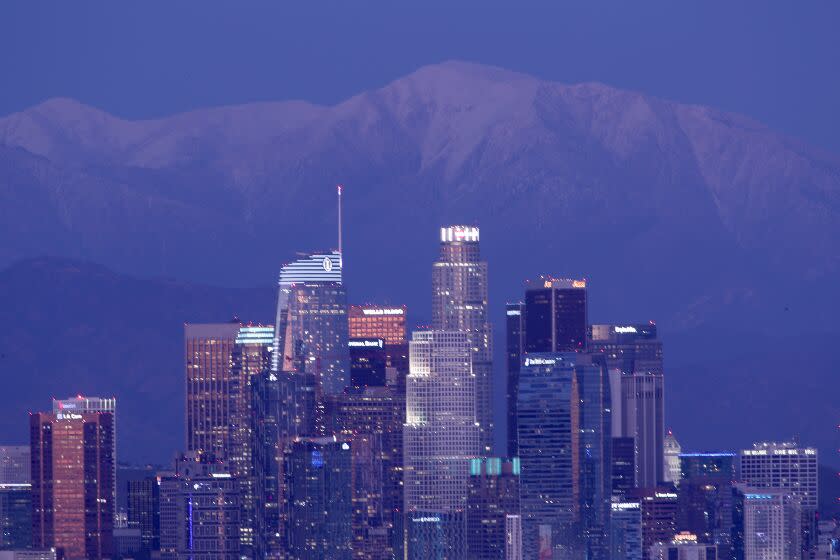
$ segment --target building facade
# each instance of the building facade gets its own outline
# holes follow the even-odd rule
[[[348,560],[352,559],[353,528],[352,481],[352,452],[350,443],[330,438],[302,438],[291,443],[284,451],[284,470],[286,498],[289,510],[286,533],[286,557],[291,560],[325,559]]]
[[[487,263],[481,260],[478,228],[467,226],[441,227],[439,259],[432,264],[432,329],[439,331],[454,331],[463,332],[467,335],[472,361],[472,370],[475,377],[476,413],[480,428],[482,454],[489,454],[492,446],[493,432],[492,395],[492,333],[488,312],[488,280]]]
[[[576,352],[586,351],[588,326],[587,283],[585,279],[559,279],[548,276],[542,276],[527,283],[525,297],[525,317],[524,321],[525,339],[525,351],[529,353]]]
[[[348,314],[349,338],[382,338],[386,345],[401,345],[407,343],[407,309],[406,305],[398,306],[386,306],[367,304],[363,305],[351,305]]]
[[[507,516],[519,515],[519,486],[520,464],[517,458],[510,460],[498,458],[477,458],[471,460],[466,509],[467,557],[473,560],[499,560],[505,558],[507,537]]]
[[[140,532],[140,549],[143,557],[148,558],[152,552],[160,549],[160,495],[158,478],[151,476],[136,480],[127,480],[127,519],[130,526],[138,528]]]
[[[762,489],[743,486],[743,551],[745,560],[800,560],[802,556],[802,540],[801,521],[802,517],[801,500],[788,491],[776,489]]]
[[[469,473],[469,460],[480,455],[480,436],[476,413],[476,377],[471,370],[473,353],[468,333],[460,331],[414,331],[410,345],[410,373],[407,380],[406,421],[404,428],[404,468],[405,510],[407,515],[408,557],[417,560],[442,552],[448,558],[465,558],[466,548],[464,515],[466,504]]]
[[[32,539],[34,547],[42,549],[57,548],[67,560],[110,558],[113,549],[112,544],[115,509],[112,478],[114,471],[113,414],[109,412],[70,412],[36,413],[30,416],[31,481],[32,487]]]
[[[559,554],[570,553],[580,549],[580,489],[579,458],[580,446],[578,381],[573,368],[574,355],[551,353],[534,353],[524,358],[520,372],[517,412],[519,452],[521,469],[520,482],[520,500],[523,534],[523,550],[525,558],[537,558],[541,548]]]
[[[518,457],[517,429],[517,404],[520,368],[522,355],[524,351],[524,315],[525,307],[523,302],[505,304],[506,343],[506,365],[507,380],[506,387],[507,419],[507,457]]]
[[[267,463],[276,457],[276,444],[264,438],[261,429],[265,422],[266,403],[259,401],[271,398],[262,385],[264,376],[268,375],[274,341],[274,327],[246,324],[235,320],[229,323],[185,324],[186,418],[188,451],[205,455],[209,458],[226,462],[232,475],[237,481],[242,512],[238,523],[241,533],[242,553],[263,557],[266,549],[266,501],[273,498],[267,497],[265,470],[272,467]]]

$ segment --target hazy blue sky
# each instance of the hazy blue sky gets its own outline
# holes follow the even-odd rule
[[[550,2],[215,2],[117,2],[51,3],[12,0],[0,3],[0,114],[10,113],[54,96],[69,96],[126,117],[146,117],[214,105],[296,97],[328,104],[369,88],[380,86],[423,65],[453,58],[493,64],[564,82],[599,81],[684,102],[701,103],[750,115],[778,129],[840,153],[840,3],[836,0],[794,2],[690,1],[613,2],[557,0]]]

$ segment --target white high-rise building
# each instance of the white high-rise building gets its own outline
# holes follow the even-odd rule
[[[802,517],[800,500],[789,491],[763,488],[741,487],[744,494],[744,560],[800,560],[802,556],[801,535],[801,521]]]
[[[679,456],[682,450],[679,443],[670,430],[666,434],[664,441],[664,481],[678,486],[681,478],[681,468]]]
[[[777,443],[773,442],[754,443],[752,449],[742,450],[739,455],[740,465],[740,479],[749,486],[759,488],[773,488],[787,490],[800,499],[803,510],[817,511],[818,503],[818,453],[816,448],[802,447],[794,442]]]
[[[441,227],[440,236],[440,252],[438,260],[433,263],[432,280],[433,293],[432,306],[432,329],[442,331],[459,331],[467,334],[472,360],[472,370],[476,379],[477,419],[480,425],[482,453],[487,456],[491,455],[493,432],[492,395],[492,331],[488,316],[488,272],[487,263],[481,260],[479,244],[479,227],[459,226]]]
[[[463,558],[465,554],[464,514],[468,489],[469,459],[479,456],[479,427],[476,420],[476,379],[471,367],[471,352],[468,335],[463,332],[427,331],[413,333],[409,346],[410,372],[407,378],[406,397],[406,423],[404,427],[404,464],[405,509],[408,516],[408,558],[424,558],[442,546],[447,558]]]

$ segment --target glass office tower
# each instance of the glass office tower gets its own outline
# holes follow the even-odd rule
[[[299,436],[315,436],[324,434],[323,402],[324,396],[341,394],[350,383],[348,336],[347,298],[342,279],[342,258],[339,252],[308,255],[283,266],[280,272],[272,370],[277,375],[284,405],[279,422],[280,437],[284,440]]]
[[[573,355],[553,353],[530,354],[523,359],[520,377],[517,412],[520,467],[520,500],[524,558],[552,558],[554,554],[572,554],[580,550],[579,523],[580,515],[580,487],[579,458],[580,448],[579,411],[580,401],[577,377],[573,368]]]

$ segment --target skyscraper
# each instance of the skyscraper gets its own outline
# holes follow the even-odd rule
[[[241,324],[237,319],[227,323],[197,324],[184,324],[185,342],[186,414],[186,448],[190,451],[199,451],[218,458],[226,458],[231,447],[231,400],[230,388],[233,383],[232,356]]]
[[[739,455],[739,471],[740,480],[751,487],[786,490],[799,500],[802,517],[802,544],[805,550],[809,550],[816,541],[817,510],[819,502],[818,467],[818,452],[816,448],[801,446],[795,442],[762,442],[754,444],[752,449],[742,450]]]
[[[348,314],[349,338],[382,338],[386,345],[398,345],[407,343],[407,330],[406,326],[407,314],[407,309],[406,305],[398,306],[384,306],[369,304],[363,305],[351,305]]]
[[[659,542],[670,542],[677,533],[678,495],[669,488],[662,487],[660,488],[645,488],[637,490],[634,497],[639,499],[641,505],[642,527],[642,560],[649,560],[652,545]]]
[[[631,437],[613,437],[611,453],[612,461],[612,492],[615,497],[622,498],[635,488],[635,438]],[[615,414],[614,407],[611,413]]]
[[[488,282],[487,263],[481,260],[479,241],[479,228],[459,225],[440,228],[440,251],[438,260],[433,263],[432,276],[432,329],[439,331],[455,331],[467,333],[472,359],[472,370],[475,377],[475,389],[477,406],[476,413],[480,428],[482,454],[489,454],[492,447],[493,432],[492,395],[492,333],[488,313]]]
[[[470,473],[467,500],[466,519],[467,541],[467,557],[471,560],[501,560],[505,558],[506,535],[507,530],[506,521],[508,516],[519,515],[519,481],[520,467],[518,459],[506,460],[498,458],[477,458],[470,461]]]
[[[31,485],[27,483],[0,483],[0,550],[11,549],[21,549],[32,548],[32,512]]]
[[[589,347],[591,351],[603,354],[606,358],[607,368],[611,370],[618,370],[626,374],[640,371],[658,373],[663,373],[663,354],[662,341],[658,338],[656,323],[652,322],[628,325],[614,324],[593,324],[590,329]]]
[[[287,535],[287,558],[294,560],[320,559],[348,560],[352,558],[353,527],[352,522],[352,460],[351,443],[329,438],[302,438],[291,443],[284,451],[284,469],[286,496],[289,509]]]
[[[586,551],[586,558],[593,560],[609,560],[609,525],[612,490],[612,465],[611,406],[610,387],[606,368],[600,355],[576,353],[571,355],[578,388],[579,404],[579,447],[580,503],[581,523]]]
[[[115,505],[113,499],[113,414],[109,412],[85,412],[63,411],[58,413],[35,413],[30,416],[30,435],[33,518],[33,545],[37,548],[56,548],[62,550],[66,559],[103,559],[111,556]]]
[[[663,482],[678,485],[681,479],[681,471],[680,460],[681,446],[670,430],[665,435],[663,447],[664,451],[664,478]]]
[[[349,343],[349,348],[351,380],[351,386],[353,390],[360,390],[372,386],[386,386],[387,382],[385,341],[380,338],[350,338]]]
[[[410,345],[410,373],[407,379],[406,423],[404,429],[405,493],[405,509],[408,516],[408,558],[420,560],[438,554],[451,559],[464,558],[466,553],[464,526],[470,459],[479,455],[479,428],[476,419],[476,378],[471,369],[473,352],[467,332],[427,331],[414,333]]]
[[[405,391],[405,378],[408,374],[408,349],[406,325],[407,319],[407,309],[405,305],[399,306],[385,306],[369,304],[351,306],[348,315],[350,338],[373,339],[380,339],[384,340],[385,370],[387,384],[397,387],[403,398]]]
[[[762,489],[743,486],[744,548],[744,560],[798,560],[802,557],[801,542],[801,520],[802,516],[800,499],[787,490],[775,489]]]
[[[752,449],[741,450],[739,457],[740,465],[739,472],[741,481],[754,488],[770,488],[787,490],[799,499],[804,510],[816,511],[818,504],[818,452],[816,448],[801,446],[794,442],[763,442],[754,444]]]
[[[266,404],[257,401],[272,398],[262,388],[261,378],[269,373],[274,337],[274,327],[242,324],[236,320],[230,323],[185,325],[185,351],[187,414],[187,447],[189,451],[206,454],[211,458],[227,462],[232,476],[236,478],[242,510],[238,525],[241,531],[242,551],[260,556],[264,555],[266,514],[265,469],[270,467],[266,462],[277,456],[274,444],[263,436],[259,424],[264,425]]]
[[[129,525],[140,529],[141,548],[142,558],[149,558],[152,551],[160,550],[160,503],[159,484],[156,477],[149,476],[142,479],[127,481],[127,519]]]
[[[634,437],[635,453],[636,486],[640,488],[653,488],[664,481],[664,378],[662,374],[651,372],[636,372],[629,375],[620,375],[621,412],[621,423],[624,437]]]
[[[611,504],[610,545],[610,560],[642,560],[643,555],[642,546],[642,521],[641,504],[637,501],[616,501]]]
[[[508,514],[505,519],[505,560],[523,560],[522,525],[521,514]]]
[[[523,550],[525,558],[537,558],[540,548],[558,549],[569,552],[578,548],[580,501],[580,448],[578,379],[573,368],[574,355],[551,353],[528,354],[523,361],[520,373],[517,412],[519,451],[521,468],[520,485],[520,502],[523,531]]]
[[[342,278],[342,258],[339,252],[308,255],[283,266],[280,273],[274,358],[280,371],[292,371],[301,370],[315,375],[320,389],[325,394],[339,394],[349,383],[349,373],[347,343],[348,337],[347,300]]]
[[[664,384],[662,343],[657,337],[656,324],[649,323],[631,325],[597,324],[590,327],[589,348],[591,353],[603,356],[609,372],[612,400],[613,436],[617,438],[632,438],[634,442],[635,486],[642,488],[651,488],[666,481],[665,463]]]
[[[241,542],[240,519],[241,504],[238,480],[231,475],[228,463],[190,451],[177,459],[174,472],[160,474],[161,559],[170,560],[239,560],[241,556]]]
[[[524,351],[524,316],[525,308],[524,303],[507,303],[505,307],[506,333],[507,383],[506,387],[507,417],[507,451],[508,457],[518,457],[517,430],[517,403],[521,358]]]
[[[717,477],[729,480],[734,481],[736,477],[736,457],[735,453],[729,452],[719,452],[717,453],[683,453],[679,454],[681,476],[681,480],[686,480],[691,478],[706,477]]]
[[[525,351],[529,353],[566,352],[576,352],[585,350],[587,346],[588,316],[586,279],[558,279],[546,276],[527,282],[525,298],[525,318],[524,322],[525,336]]]
[[[2,446],[0,450],[0,549],[23,549],[32,547],[32,517],[30,448],[26,446]]]
[[[116,504],[117,491],[116,486],[117,444],[117,438],[116,397],[90,397],[78,395],[75,397],[70,397],[66,399],[52,399],[53,414],[72,412],[79,413],[87,413],[108,412],[112,414],[112,427],[113,433],[111,437],[113,445],[112,455],[113,463],[113,471],[111,476],[112,486],[112,502]]]
[[[404,503],[403,480],[403,427],[406,415],[405,395],[394,386],[368,387],[360,391],[351,391],[328,399],[328,418],[331,418],[330,431],[352,443],[354,460],[354,472],[364,468],[358,459],[365,459],[371,467],[381,469],[381,474],[371,473],[362,480],[353,479],[354,504],[369,503],[381,503],[374,511],[368,512],[362,524],[354,521],[354,529],[357,535],[361,534],[363,540],[367,532],[374,529],[385,531],[386,543],[381,547],[381,553],[393,557],[402,558],[404,549],[403,514]],[[372,547],[376,544],[365,541],[364,548]]]
[[[17,445],[13,446],[4,446],[0,447],[0,484],[29,484],[31,473],[30,458],[30,447],[25,445]]]
[[[322,411],[324,396],[341,394],[350,383],[348,336],[347,297],[342,278],[342,258],[340,252],[307,255],[282,267],[280,273],[272,369],[278,377],[283,403],[278,429],[282,440],[297,436],[315,436],[324,433]]]

